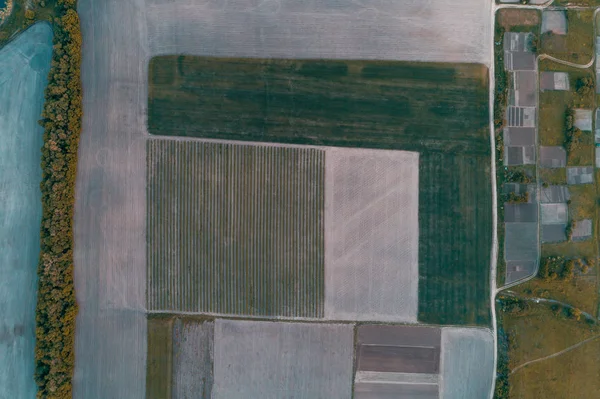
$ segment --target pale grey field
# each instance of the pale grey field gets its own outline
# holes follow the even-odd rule
[[[74,226],[75,289],[79,306],[75,344],[75,371],[73,385],[75,399],[94,399],[117,398],[140,399],[145,397],[146,375],[147,325],[145,309],[146,270],[145,257],[145,136],[144,117],[147,100],[146,80],[145,21],[140,15],[144,8],[144,0],[80,0],[79,5],[83,42],[82,72],[84,113],[77,174]]]
[[[370,320],[416,322],[418,310],[418,214],[419,154],[414,152],[332,148],[326,149],[325,241],[325,318],[340,320]]]
[[[175,54],[180,53],[221,57],[296,58],[390,59],[397,60],[452,62],[475,62],[487,64],[491,58],[490,17],[491,1],[469,0],[456,1],[440,0],[373,0],[355,1],[333,0],[320,1],[314,0],[147,0],[148,35],[151,52],[155,54]]]
[[[211,398],[213,379],[212,373],[213,355],[214,322],[187,322],[177,318],[173,327],[173,376],[172,399],[207,399]]]
[[[352,397],[353,325],[216,320],[214,340],[214,376],[213,399],[242,399],[253,398],[276,399],[284,398],[305,399],[325,398],[330,399],[347,399]]]
[[[493,376],[496,371],[494,367],[494,340],[491,332],[487,329],[446,327],[442,329],[442,342],[440,399],[488,398],[491,391]]]
[[[39,23],[30,28],[0,50],[0,361],[0,399],[34,398],[37,390],[34,380],[35,315],[38,254],[40,247],[41,195],[39,187],[41,176],[40,163],[43,129],[37,122],[40,118],[51,58],[52,29],[47,23]]]

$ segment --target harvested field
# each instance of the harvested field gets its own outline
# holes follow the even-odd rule
[[[169,135],[188,135],[213,138],[419,151],[419,320],[434,323],[485,324],[489,321],[489,268],[480,266],[489,264],[492,216],[489,155],[487,75],[485,67],[476,65],[428,65],[411,63],[224,59],[170,56],[153,58],[150,65],[149,133]]]
[[[469,62],[488,63],[491,57],[490,14],[491,3],[474,0],[464,0],[460,2],[407,0],[400,2],[369,0],[361,2],[305,2],[290,0],[263,2],[232,0],[225,2],[214,0],[186,0],[180,1],[150,0],[146,10],[150,50],[152,54],[190,54],[225,57],[343,59],[383,59],[446,62]]]
[[[152,310],[300,317],[323,317],[324,277],[323,211],[324,207],[324,152],[318,149],[244,145],[165,140],[149,140],[148,149],[148,308]]]
[[[33,378],[35,367],[35,320],[37,269],[40,247],[40,223],[42,215],[41,193],[39,187],[42,177],[40,165],[43,128],[36,123],[40,118],[51,58],[52,44],[52,28],[46,23],[34,25],[0,50],[0,306],[2,318],[0,322],[0,398],[35,398],[37,389]]]
[[[492,389],[492,381],[494,373],[494,341],[491,333],[488,329],[443,328],[442,333],[441,385],[440,390],[440,399],[487,398]]]
[[[462,64],[431,64],[357,61],[325,61],[222,59],[184,56],[154,57],[150,63],[148,125],[150,134],[302,144],[363,147],[420,151],[424,150],[489,153],[489,141],[483,140],[488,121],[487,68],[480,65]]]
[[[79,146],[75,198],[74,233],[74,278],[79,311],[76,322],[75,351],[75,370],[73,380],[73,399],[144,398],[146,389],[147,327],[146,304],[146,264],[145,253],[146,207],[145,194],[146,178],[144,117],[147,100],[146,83],[147,79],[145,29],[140,8],[141,0],[79,0],[78,5],[83,41],[81,76],[83,88],[83,107],[82,130]]]
[[[173,378],[172,399],[210,399],[213,385],[213,348],[214,322],[196,322],[177,319],[174,323],[173,334]]]
[[[213,399],[275,398],[315,398],[346,399],[352,397],[352,363],[354,347],[353,340],[354,329],[352,325],[215,320],[214,341],[214,374]]]
[[[325,272],[325,317],[329,319],[346,320],[379,320],[416,322],[418,309],[418,259],[419,241],[418,232],[419,158],[417,153],[401,151],[388,151],[356,149],[326,148],[326,201],[325,225],[326,233]]]

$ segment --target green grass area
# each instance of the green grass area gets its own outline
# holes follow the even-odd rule
[[[545,183],[549,185],[567,185],[566,168],[540,168],[539,173],[540,183],[544,184]]]
[[[589,9],[585,10],[570,9],[566,11],[567,17],[567,35],[559,35],[548,32],[541,35],[541,46],[540,53],[549,55],[563,60],[581,64],[586,64],[591,60],[594,54],[594,21],[593,10]]]
[[[583,185],[577,185],[569,186],[571,201],[569,205],[569,218],[572,220],[580,220],[588,218],[594,218],[596,213],[597,201],[596,187],[592,184],[587,184]]]
[[[420,203],[419,207],[420,265],[420,296],[419,317],[422,322],[487,325],[490,321],[489,296],[489,262],[492,224],[488,124],[488,79],[486,66],[471,64],[427,64],[403,62],[217,59],[197,57],[170,56],[153,58],[150,63],[149,114],[149,130],[151,134],[174,135],[287,143],[420,151]]]
[[[166,317],[150,317],[148,320],[147,363],[146,386],[146,399],[171,399],[172,375],[172,342],[173,320]]]

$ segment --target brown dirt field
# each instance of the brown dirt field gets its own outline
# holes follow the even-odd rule
[[[559,356],[542,361],[523,368],[511,376],[510,382],[511,386],[510,397],[522,399],[539,399],[541,392],[551,392],[552,394],[545,397],[560,398],[590,398],[597,397],[600,390],[600,348],[600,338]]]
[[[505,9],[504,9],[499,10],[497,15],[498,23],[503,27],[508,30],[514,26],[534,26],[540,24],[540,15],[538,11],[534,10]]]
[[[540,304],[531,303],[530,310],[517,314],[504,314],[504,327],[510,337],[509,366],[511,370],[525,362],[544,357],[562,350],[600,333],[599,326],[590,327],[583,319],[579,321],[571,320],[560,314],[556,316],[545,302]],[[532,384],[532,379],[523,379]],[[510,398],[521,398],[517,395]],[[521,372],[526,370],[519,370],[516,375]]]
[[[161,318],[150,318],[148,321],[148,350],[147,367],[146,390],[146,399],[171,399],[172,374],[172,339],[173,319]]]

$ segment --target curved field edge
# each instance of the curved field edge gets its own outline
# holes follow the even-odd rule
[[[39,23],[24,32],[0,51],[0,136],[2,144],[0,151],[0,309],[3,309],[0,330],[0,398],[34,397],[37,389],[33,379],[34,365],[36,282],[36,269],[39,252],[39,238],[38,234],[41,217],[41,194],[38,187],[41,177],[40,162],[42,138],[42,129],[37,123],[42,107],[47,74],[50,68],[52,36],[52,29],[48,24]]]
[[[40,186],[42,198],[41,246],[38,270],[38,298],[36,312],[36,363],[35,376],[39,398],[69,398],[72,394],[72,380],[74,368],[74,346],[75,318],[77,311],[73,278],[73,233],[74,191],[78,145],[81,128],[82,100],[80,73],[81,53],[81,37],[79,19],[76,10],[76,0],[58,0],[54,22],[54,48],[41,123],[44,128],[44,142],[41,161],[42,171],[42,182]]]

